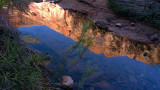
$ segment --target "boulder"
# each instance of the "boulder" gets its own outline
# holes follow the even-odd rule
[[[61,79],[60,85],[62,89],[63,87],[65,90],[69,90],[73,88],[73,81],[71,77],[69,76],[63,76]]]

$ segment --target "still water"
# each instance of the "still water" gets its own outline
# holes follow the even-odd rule
[[[127,56],[120,56],[108,57],[107,58],[105,54],[96,54],[96,53],[89,50],[84,54],[83,58],[79,58],[78,54],[75,52],[68,56],[67,59],[64,57],[66,54],[66,50],[74,44],[77,42],[71,39],[72,38],[67,37],[64,35],[55,31],[44,25],[43,26],[21,27],[17,28],[22,32],[22,37],[27,35],[31,35],[29,41],[25,44],[32,48],[44,54],[48,54],[52,56],[50,59],[51,59],[51,63],[48,63],[48,67],[51,71],[55,73],[60,77],[63,75],[68,75],[72,77],[75,83],[75,87],[74,89],[76,90],[82,86],[84,87],[80,89],[87,90],[115,90],[119,89],[132,90],[138,89],[139,90],[160,90],[160,67],[157,65],[152,65],[146,64],[136,60],[132,59]],[[91,70],[92,74],[85,77],[84,78],[84,73],[89,73]],[[31,40],[34,40],[33,43],[31,43]],[[55,80],[52,77],[53,81]],[[95,69],[96,71],[92,70]]]

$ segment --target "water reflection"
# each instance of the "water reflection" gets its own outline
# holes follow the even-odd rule
[[[64,69],[61,75],[68,75],[72,76],[74,81],[75,81],[77,87],[73,88],[76,90],[78,86],[78,82],[81,80],[82,76],[86,69],[86,65],[90,59],[90,65],[94,67],[98,67],[98,70],[91,75],[92,76],[87,77],[84,84],[84,88],[87,90],[88,89],[104,90],[123,89],[134,89],[159,90],[160,88],[160,70],[158,66],[145,64],[141,62],[132,59],[126,56],[126,54],[129,55],[134,55],[141,56],[139,52],[143,52],[140,47],[145,46],[147,46],[145,44],[141,43],[134,46],[137,43],[132,42],[127,39],[119,37],[114,37],[109,33],[103,36],[99,37],[95,37],[96,42],[93,47],[91,47],[88,53],[86,53],[84,58],[80,60],[76,63],[72,65],[70,64],[78,57],[77,53],[70,56],[67,60],[68,61],[64,60],[65,50],[72,45],[76,43],[75,41],[68,37],[53,30],[46,26],[35,26],[31,27],[21,27],[17,28],[22,32],[22,35],[32,35],[32,37],[39,37],[40,44],[26,44],[28,45],[34,49],[35,49],[43,53],[47,53],[51,55],[52,57],[52,61],[49,65],[48,67],[54,67],[49,69],[53,71],[54,72],[61,72],[61,68],[60,65],[62,64],[64,65]],[[147,49],[152,51],[151,53],[156,52],[154,53],[159,52],[156,45],[152,44],[147,44],[151,47],[156,47],[154,48]],[[116,57],[107,57],[104,55],[112,56],[111,55]],[[73,37],[71,33],[70,37]],[[107,36],[109,40],[107,42]],[[101,53],[105,53],[105,55],[103,54],[99,54]],[[116,41],[116,43],[114,42],[112,41]],[[116,44],[119,43],[118,45]]]
[[[26,43],[39,44],[40,43],[38,39],[40,38],[38,37],[33,37],[30,35],[24,35],[21,39]]]
[[[93,25],[89,32],[89,35],[95,38],[94,41],[94,43],[92,47],[90,47],[90,50],[97,54],[101,54],[104,53],[106,57],[123,56],[127,56],[133,59],[140,61],[144,63],[151,64],[159,64],[160,62],[160,46],[151,42],[145,42],[134,40],[124,37],[118,35],[111,32],[107,32],[102,30],[100,30]],[[58,18],[53,16],[51,19],[47,20],[43,18],[37,17],[39,16],[26,17],[20,14],[22,16],[19,18],[11,18],[10,21],[12,23],[16,23],[15,25],[16,27],[29,26],[35,25],[35,26],[44,24],[58,32],[66,36],[71,38],[76,41],[77,41],[77,37],[80,35],[79,30],[81,30],[82,26],[84,22],[91,21],[85,15],[81,15],[81,14],[70,11],[64,11],[65,17],[66,18]]]

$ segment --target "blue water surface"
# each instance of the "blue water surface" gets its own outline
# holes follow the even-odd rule
[[[34,37],[39,37],[40,44],[35,44],[27,43],[28,46],[42,53],[47,53],[52,56],[51,61],[52,59],[52,63],[48,64],[52,66],[52,71],[55,72],[61,72],[62,75],[67,75],[72,76],[73,79],[75,83],[75,88],[73,89],[77,90],[79,87],[79,83],[87,69],[87,65],[94,68],[98,69],[90,75],[91,76],[83,77],[86,80],[82,83],[84,87],[80,89],[85,90],[160,90],[160,68],[156,65],[149,65],[132,59],[126,56],[108,57],[107,57],[103,54],[96,54],[88,49],[88,51],[84,56],[82,59],[76,59],[78,58],[78,54],[74,53],[72,55],[68,56],[67,60],[64,58],[66,50],[74,44],[77,42],[68,37],[55,31],[44,25],[42,26],[23,27],[19,27],[18,30],[22,32],[22,36],[25,35],[31,35]],[[63,64],[63,70],[60,70],[62,67]],[[90,67],[89,70],[93,70]],[[75,60],[76,62],[73,61]]]

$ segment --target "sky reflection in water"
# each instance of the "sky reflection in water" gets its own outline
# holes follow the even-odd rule
[[[22,36],[25,35],[32,35],[32,37],[39,37],[40,44],[35,44],[27,43],[28,46],[43,53],[47,53],[53,57],[51,59],[54,61],[49,65],[51,65],[59,70],[60,67],[56,67],[63,63],[65,68],[63,73],[62,71],[63,76],[64,75],[70,75],[77,84],[81,78],[82,75],[86,69],[85,69],[88,62],[90,59],[90,65],[99,69],[91,75],[92,76],[87,77],[85,82],[84,84],[84,88],[87,89],[106,90],[127,89],[131,90],[138,89],[152,90],[152,89],[156,90],[160,90],[160,69],[158,66],[145,64],[141,62],[131,59],[130,58],[126,56],[116,57],[107,57],[103,54],[96,54],[90,51],[86,54],[84,58],[80,60],[75,64],[71,65],[72,61],[73,60],[79,56],[76,54],[71,55],[67,61],[68,62],[65,62],[63,57],[64,57],[66,49],[70,47],[72,47],[70,46],[76,43],[76,42],[70,38],[65,36],[62,34],[58,33],[55,31],[44,25],[42,26],[22,27],[17,28],[22,32]],[[76,86],[75,89],[76,90]]]

